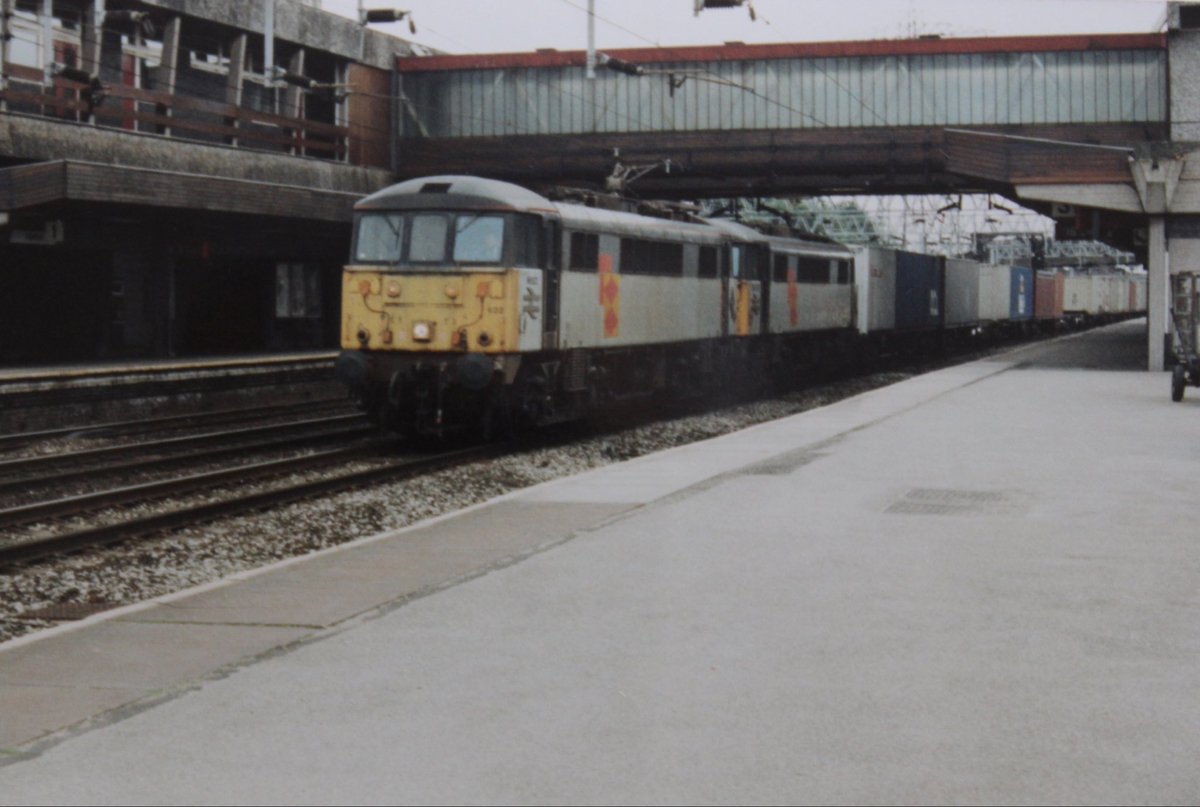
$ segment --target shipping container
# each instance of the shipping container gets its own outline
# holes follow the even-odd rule
[[[1088,313],[1098,311],[1097,307],[1093,303],[1093,276],[1087,275],[1072,275],[1065,278],[1064,297],[1064,312],[1077,313]]]
[[[1137,293],[1136,300],[1135,311],[1144,313],[1147,309],[1147,288],[1146,277],[1143,275],[1135,278],[1136,291]]]
[[[1034,300],[1034,292],[1033,273],[1030,268],[1019,266],[1010,266],[1010,294],[1009,319],[1013,321],[1024,321],[1033,318]]]
[[[895,258],[895,327],[897,331],[939,328],[942,324],[943,261],[940,257],[897,251]]]
[[[862,334],[894,330],[896,323],[896,251],[879,247],[861,247],[857,249],[855,277],[858,294],[858,327]]]
[[[1103,276],[1104,298],[1104,305],[1103,312],[1108,313],[1121,313],[1127,310],[1128,299],[1126,289],[1126,278],[1124,274],[1119,275],[1112,274]]]
[[[980,264],[976,261],[948,258],[945,262],[945,325],[948,329],[974,325],[980,321],[979,307],[980,299]]]
[[[1012,275],[1008,266],[992,264],[980,264],[980,276],[979,319],[985,322],[1002,322],[1008,320],[1011,306],[1011,297]]]
[[[1035,317],[1040,320],[1056,320],[1061,318],[1063,312],[1065,285],[1065,277],[1061,272],[1047,271],[1038,271],[1035,280]]]

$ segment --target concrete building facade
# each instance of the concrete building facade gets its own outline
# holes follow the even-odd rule
[[[210,354],[331,346],[336,327],[339,274],[348,246],[352,203],[391,181],[394,60],[415,53],[411,44],[299,0],[0,0],[3,76],[0,80],[0,360],[10,363],[85,360],[105,357]]]

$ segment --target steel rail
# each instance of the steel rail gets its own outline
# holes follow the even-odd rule
[[[139,536],[211,521],[219,518],[267,508],[366,484],[418,475],[473,459],[488,457],[503,449],[499,445],[461,449],[434,456],[393,462],[385,466],[358,471],[266,491],[247,494],[218,501],[189,506],[122,522],[86,528],[28,540],[0,547],[0,565],[30,561],[65,552],[104,545]]]
[[[26,473],[30,470],[84,460],[99,459],[136,452],[147,453],[159,450],[201,445],[244,437],[291,433],[321,425],[337,425],[366,419],[362,412],[331,417],[315,418],[265,426],[258,426],[136,443],[126,443],[114,446],[0,461],[0,477]]]
[[[0,479],[0,494],[24,490],[37,486],[46,486],[64,483],[101,474],[109,474],[124,471],[141,471],[181,463],[197,463],[247,453],[299,447],[300,445],[357,438],[376,431],[376,427],[366,422],[360,425],[352,425],[334,430],[299,436],[294,435],[223,447],[200,450],[150,459],[135,459],[104,465],[9,479]]]
[[[225,422],[242,418],[266,418],[284,415],[299,411],[310,412],[315,409],[332,408],[340,404],[349,406],[350,402],[346,398],[338,397],[297,403],[258,407],[235,408],[196,413],[93,424],[85,424],[34,431],[0,435],[0,448],[9,448],[43,440],[93,435],[104,436],[115,434],[136,434],[176,426],[200,425]]]
[[[382,444],[376,441],[362,445],[335,448],[301,456],[271,460],[83,494],[45,501],[34,502],[0,510],[0,527],[13,527],[45,519],[55,519],[133,502],[152,501],[173,494],[187,494],[232,481],[242,482],[266,476],[275,476],[354,459],[374,453]]]

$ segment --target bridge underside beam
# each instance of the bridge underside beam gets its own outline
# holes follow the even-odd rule
[[[694,198],[739,195],[865,193],[920,193],[1007,189],[1007,172],[956,172],[948,157],[945,128],[899,128],[738,131],[477,138],[409,139],[399,143],[398,173],[406,177],[439,174],[472,174],[507,180],[530,186],[569,185],[601,188],[617,162],[630,167],[671,160],[670,174],[658,169],[639,180],[634,188],[639,195],[658,198]],[[1166,137],[1162,126],[1096,124],[981,128],[983,132],[1120,146]]]

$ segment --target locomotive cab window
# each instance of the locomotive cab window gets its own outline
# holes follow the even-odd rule
[[[399,214],[367,214],[360,217],[357,230],[355,253],[355,261],[362,263],[396,263],[400,258],[404,229],[404,217]]]
[[[497,264],[501,262],[503,250],[504,218],[496,215],[460,215],[456,220],[453,253],[453,260],[457,263],[484,263]]]
[[[453,269],[452,265],[473,265],[498,266],[515,259],[518,265],[534,267],[543,265],[545,252],[542,247],[540,219],[497,214],[437,212],[404,213],[396,212],[362,213],[357,220],[353,257],[356,263],[387,264],[400,269],[420,266],[423,272],[435,268]]]
[[[443,214],[418,214],[413,217],[410,238],[408,259],[415,263],[429,263],[444,262],[446,258],[446,245],[448,230],[448,217]]]

